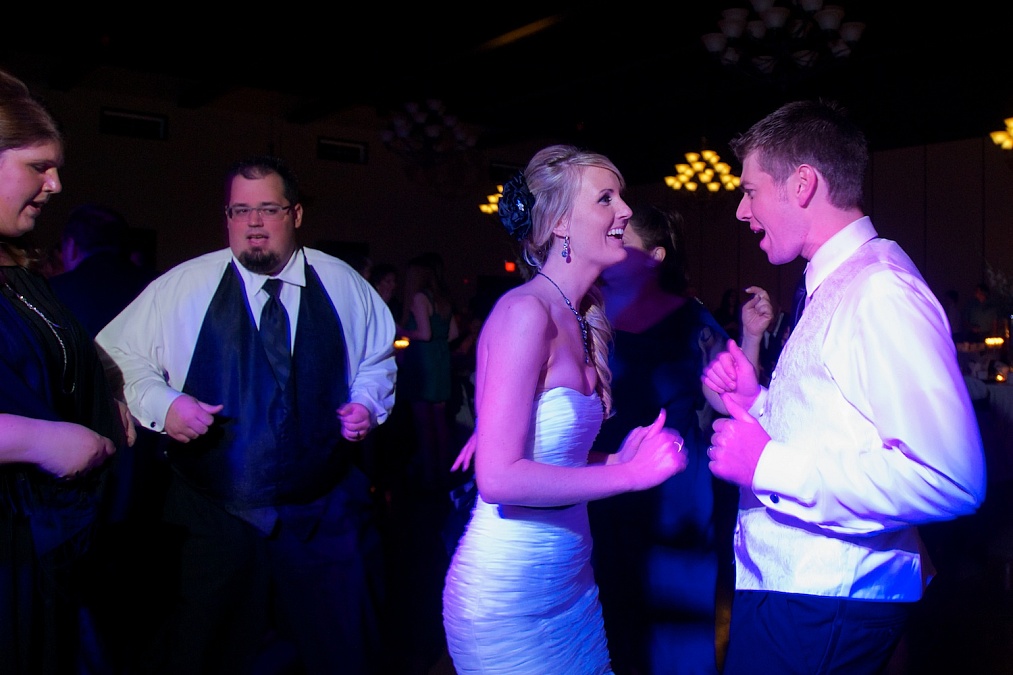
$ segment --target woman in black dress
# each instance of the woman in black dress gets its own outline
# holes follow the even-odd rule
[[[32,270],[34,259],[22,238],[31,231],[45,202],[62,189],[58,172],[63,160],[62,140],[54,120],[21,81],[0,70],[0,402],[0,648],[4,673],[58,674],[78,672],[81,657],[80,626],[83,560],[98,516],[108,458],[134,434],[130,419],[112,395],[92,340],[67,309],[56,300],[44,278]]]

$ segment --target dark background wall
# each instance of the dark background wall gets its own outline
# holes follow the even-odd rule
[[[98,200],[116,208],[154,241],[157,267],[164,270],[188,258],[225,245],[222,175],[232,161],[252,153],[271,152],[284,157],[301,177],[306,198],[302,242],[369,251],[372,260],[400,264],[422,250],[438,250],[446,258],[448,277],[462,306],[486,280],[509,282],[503,264],[515,258],[513,245],[491,217],[478,210],[507,168],[523,166],[535,150],[557,139],[543,138],[467,153],[455,161],[423,171],[410,170],[400,156],[388,151],[380,137],[385,124],[371,107],[354,108],[304,125],[282,122],[283,95],[245,89],[210,108],[179,108],[158,78],[119,72],[115,88],[103,88],[100,83],[63,92],[28,82],[66,128],[67,160],[62,173],[65,189],[45,209],[38,229],[39,242],[55,241],[65,215],[78,203]],[[867,189],[868,210],[881,234],[902,243],[938,294],[953,287],[966,299],[988,265],[1013,271],[1013,172],[1008,155],[984,137],[874,153]],[[759,284],[781,298],[788,298],[803,262],[776,268],[768,263],[746,225],[733,219],[739,193],[688,196],[666,188],[661,177],[629,186],[629,192],[680,209],[686,218],[692,279],[704,303],[715,307],[724,289]],[[103,109],[138,112],[165,120],[165,140],[130,137],[101,131]],[[363,149],[364,163],[318,159],[317,144],[320,139],[340,139]]]

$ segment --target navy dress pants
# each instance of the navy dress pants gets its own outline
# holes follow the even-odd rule
[[[383,563],[381,541],[371,515],[372,500],[348,499],[348,491],[340,488],[323,499],[329,500],[308,529],[290,509],[282,509],[278,525],[270,536],[198,495],[176,476],[167,496],[166,519],[184,529],[177,598],[149,664],[151,672],[175,675],[234,673],[238,675],[263,672],[257,660],[270,640],[288,643],[298,672],[316,675],[350,674],[369,675],[379,671],[380,652],[378,610],[382,603]]]
[[[903,632],[915,603],[880,602],[761,591],[735,591],[732,608],[729,644],[722,675],[754,674],[760,671],[785,675],[847,674],[856,675],[879,673],[886,667]]]

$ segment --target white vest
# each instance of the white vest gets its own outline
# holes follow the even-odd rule
[[[916,528],[860,536],[840,534],[808,524],[764,506],[751,491],[742,490],[735,541],[737,590],[762,590],[870,600],[915,601],[921,597],[923,587],[922,562],[923,548]],[[871,267],[890,267],[889,259],[908,258],[894,242],[875,238],[861,247],[824,280],[815,292],[779,358],[759,421],[771,438],[796,447],[838,448],[838,453],[856,452],[882,443],[875,427],[844,399],[822,362],[820,354],[830,320],[844,293],[857,276]]]

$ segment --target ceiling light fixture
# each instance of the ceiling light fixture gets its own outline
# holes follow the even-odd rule
[[[1005,150],[1009,150],[1013,149],[1013,117],[1004,119],[1005,129],[991,132],[990,136],[994,144]]]
[[[448,112],[444,103],[437,99],[430,99],[423,103],[412,101],[390,115],[388,127],[381,132],[381,138],[387,148],[413,163],[423,166],[430,166],[454,154],[473,148],[477,141],[475,134],[470,131],[453,115]]]
[[[498,213],[498,202],[502,196],[503,185],[497,185],[497,193],[486,196],[487,202],[479,205],[481,212],[485,214],[491,214]]]
[[[449,113],[444,103],[438,99],[428,99],[423,102],[409,101],[389,114],[388,126],[379,133],[385,147],[403,159],[405,172],[409,179],[433,189],[441,196],[456,199],[468,196],[481,184],[484,162],[481,154],[476,148],[478,140],[474,128],[461,122],[457,116]]]
[[[730,166],[721,160],[719,154],[712,150],[704,150],[700,153],[690,152],[685,154],[687,163],[675,164],[676,174],[664,178],[666,185],[675,190],[685,190],[689,192],[695,192],[702,186],[705,191],[713,193],[718,192],[723,189],[727,191],[735,190],[740,184],[740,178],[732,174]]]
[[[822,0],[750,0],[752,8],[739,7],[723,10],[718,25],[719,32],[707,33],[701,37],[706,49],[723,65],[763,80],[796,78],[850,56],[865,29],[865,24],[857,21],[844,21],[845,9],[838,5],[824,5]]]

